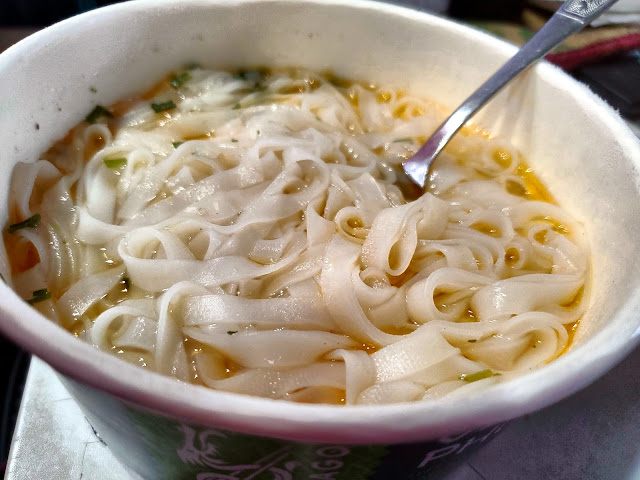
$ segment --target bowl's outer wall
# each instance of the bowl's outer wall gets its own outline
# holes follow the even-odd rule
[[[88,421],[114,455],[135,476],[145,480],[239,480],[247,478],[262,480],[305,480],[309,479],[376,480],[402,479],[439,480],[455,469],[503,429],[503,424],[443,437],[427,442],[387,445],[311,444],[254,436],[177,421],[135,406],[68,378],[60,378],[81,407]]]
[[[163,412],[155,421],[169,423],[168,416],[195,427],[312,443],[385,444],[433,440],[490,426],[543,407],[583,387],[612,366],[637,343],[640,263],[640,243],[634,242],[640,232],[639,145],[622,121],[596,97],[550,65],[538,65],[496,98],[478,117],[476,122],[506,136],[521,150],[561,204],[586,224],[586,238],[593,252],[593,287],[590,310],[579,329],[574,348],[560,359],[537,371],[474,397],[433,403],[346,408],[289,404],[187,386],[127,364],[76,340],[28,306],[0,282],[0,327],[5,334],[74,380],[70,388],[106,440],[123,434],[129,420],[116,412],[138,405],[138,411]],[[367,1],[163,1],[138,0],[96,11],[52,27],[14,46],[0,56],[0,204],[6,205],[11,170],[17,161],[34,161],[55,139],[60,138],[98,103],[106,105],[124,97],[144,91],[170,71],[194,60],[215,67],[265,65],[284,66],[297,65],[319,70],[331,68],[338,74],[406,87],[453,107],[513,53],[515,48],[470,29],[429,15]],[[7,279],[6,255],[0,249],[0,272]],[[102,401],[106,406],[102,417],[92,406]],[[1,210],[0,223],[6,223],[7,211]],[[122,443],[120,459],[128,450]]]

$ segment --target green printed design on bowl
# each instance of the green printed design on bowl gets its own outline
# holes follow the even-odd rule
[[[128,416],[143,441],[158,478],[176,480],[182,479],[209,480],[300,480],[304,479],[365,480],[371,477],[388,451],[385,446],[356,446],[295,443],[291,442],[190,425],[129,408]],[[176,455],[167,455],[166,451],[174,451]]]

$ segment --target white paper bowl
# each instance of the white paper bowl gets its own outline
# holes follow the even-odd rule
[[[66,377],[66,384],[116,456],[134,472],[145,478],[218,478],[202,476],[220,466],[216,454],[221,448],[211,428],[232,442],[267,444],[314,463],[310,455],[352,466],[354,451],[370,457],[371,472],[350,478],[383,478],[385,465],[396,465],[392,471],[401,476],[401,467],[425,472],[433,466],[427,455],[447,461],[485,439],[485,434],[459,435],[473,430],[497,431],[492,426],[551,404],[585,386],[620,360],[637,342],[640,323],[640,228],[639,143],[614,112],[585,88],[549,64],[540,64],[516,81],[476,118],[477,123],[511,139],[558,201],[585,224],[592,255],[593,283],[590,309],[582,320],[571,351],[546,367],[472,397],[432,403],[345,407],[300,405],[213,391],[198,386],[187,386],[123,362],[76,339],[33,310],[9,288],[0,282],[0,329],[10,338],[49,363]],[[514,52],[514,47],[467,27],[417,11],[366,1],[331,0],[230,1],[216,0],[163,1],[139,0],[94,11],[63,22],[30,37],[0,55],[0,173],[0,205],[6,205],[11,170],[17,161],[32,161],[82,119],[96,103],[105,104],[144,91],[169,72],[191,61],[221,67],[261,65],[302,66],[317,70],[329,68],[342,75],[405,86],[453,108]],[[374,447],[349,447],[327,456],[300,442],[362,445],[412,443],[416,454],[381,453]],[[0,272],[7,278],[5,254],[0,255]],[[6,224],[8,211],[0,209],[0,223]]]

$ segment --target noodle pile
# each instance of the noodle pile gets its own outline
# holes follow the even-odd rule
[[[406,200],[396,183],[396,170],[443,119],[436,105],[403,92],[298,70],[227,73],[194,68],[169,78],[150,93],[150,97],[97,109],[38,162],[18,164],[11,184],[10,229],[4,236],[12,264],[14,288],[34,306],[80,338],[135,363],[173,377],[225,391],[305,402],[377,404],[464,395],[543,366],[568,348],[570,336],[586,306],[585,283],[589,266],[581,225],[554,203],[512,147],[500,140],[466,128],[438,159],[425,195]]]

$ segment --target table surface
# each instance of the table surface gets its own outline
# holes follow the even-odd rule
[[[637,480],[640,476],[640,374],[640,347],[607,374],[590,386],[565,400],[543,410],[511,422],[470,461],[445,480]],[[9,459],[5,480],[28,480],[37,479],[60,480],[131,480],[127,473],[95,435],[80,410],[50,367],[35,357],[31,365]]]

